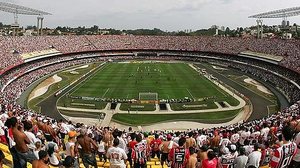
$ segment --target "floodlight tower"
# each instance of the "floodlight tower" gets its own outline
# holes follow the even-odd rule
[[[259,18],[256,20],[257,24],[257,38],[262,38],[263,34],[263,20],[260,18]]]
[[[13,36],[15,36],[17,32],[18,27],[19,29],[18,17],[17,10],[14,14],[14,23],[11,24],[11,26],[13,29]]]
[[[40,35],[38,34],[42,35],[43,33],[42,29],[43,31],[43,19],[44,19],[43,15],[39,15],[37,18],[37,34]]]
[[[263,22],[262,18],[282,18],[284,23],[287,23],[287,18],[290,17],[300,15],[300,7],[291,7],[293,8],[289,8],[277,10],[272,11],[258,14],[250,16],[248,17],[251,18],[256,18],[257,24],[258,34],[258,38],[262,38],[263,32]],[[284,26],[288,25],[286,24],[282,26]],[[283,27],[285,28],[287,27]]]
[[[11,25],[14,30],[14,36],[15,34],[17,29],[19,28],[18,17],[19,14],[26,15],[34,15],[38,16],[38,22],[37,28],[38,34],[39,36],[39,31],[42,32],[42,27],[43,23],[44,15],[51,15],[50,13],[34,9],[22,6],[9,3],[4,2],[0,2],[0,11],[8,12],[9,13],[13,13],[14,15],[14,23]],[[41,23],[40,25],[39,23],[40,21]],[[41,34],[42,36],[42,33]]]

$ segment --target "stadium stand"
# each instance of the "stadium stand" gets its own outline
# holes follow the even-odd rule
[[[299,84],[300,61],[299,56],[300,42],[295,40],[238,38],[212,37],[187,37],[131,36],[47,36],[45,37],[0,37],[0,56],[1,60],[0,65],[1,74],[0,117],[0,149],[3,153],[4,159],[0,156],[0,162],[4,167],[21,166],[33,167],[43,165],[50,162],[51,167],[62,166],[86,167],[90,165],[101,167],[145,167],[149,168],[168,167],[187,167],[187,165],[207,168],[208,163],[211,167],[252,167],[299,167],[300,157],[300,127],[300,90],[296,85]],[[268,117],[235,124],[225,127],[205,129],[199,128],[192,128],[183,132],[158,130],[148,132],[128,130],[120,130],[116,128],[89,126],[79,123],[73,123],[69,121],[57,120],[21,107],[16,102],[22,92],[32,83],[43,76],[71,66],[112,59],[135,59],[137,50],[142,50],[157,53],[155,50],[159,51],[159,56],[140,56],[141,59],[184,60],[193,61],[214,61],[257,76],[263,80],[271,82],[283,92],[293,104],[289,107]],[[237,55],[246,51],[270,55],[280,56],[279,66],[258,60],[245,58]],[[64,54],[40,59],[25,63],[21,56],[25,54],[48,50],[53,49]],[[160,154],[152,158],[156,154]]]
[[[124,36],[105,36],[97,35],[93,36],[57,36],[35,37],[0,37],[1,45],[0,50],[3,51],[0,58],[8,60],[0,63],[0,70],[4,70],[23,61],[19,54],[45,50],[53,48],[63,53],[69,53],[87,51],[100,50],[145,49],[168,50],[198,51],[231,54],[237,55],[242,52],[249,51],[285,57],[281,62],[282,66],[292,69],[298,72],[300,71],[300,63],[297,57],[299,54],[299,42],[296,40],[268,39],[242,38],[218,37],[194,37],[186,36],[188,37],[166,36],[132,36],[128,35]]]

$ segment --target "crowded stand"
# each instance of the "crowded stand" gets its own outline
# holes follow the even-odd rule
[[[99,50],[119,50],[126,49],[130,50],[137,49],[174,50],[194,51],[220,53],[236,55],[244,51],[250,51],[275,55],[284,57],[280,64],[285,67],[300,72],[300,60],[297,59],[300,52],[299,42],[295,40],[269,39],[242,38],[222,37],[196,36],[198,37],[190,36],[137,36],[125,35],[121,36],[107,35],[95,35],[93,36],[56,36],[34,37],[0,37],[0,42],[1,59],[8,60],[0,63],[0,69],[4,70],[12,66],[24,62],[20,57],[20,54],[49,49],[50,48],[54,48],[63,53],[69,53]]]
[[[281,68],[275,65],[270,64],[260,61],[231,56],[219,55],[214,54],[209,57],[223,60],[219,63],[225,64],[224,65],[239,69],[247,73],[257,76],[261,79],[268,82],[273,84],[283,92],[291,103],[296,102],[299,98],[299,88],[291,83],[289,80],[299,83],[299,74],[284,68]],[[0,81],[5,87],[11,82],[29,71],[32,71],[40,67],[54,65],[58,63],[63,62],[71,61],[75,59],[95,58],[99,60],[102,58],[108,60],[111,58],[114,59],[134,59],[133,55],[128,58],[124,56],[109,55],[113,53],[92,53],[88,54],[72,54],[67,56],[51,57],[47,59],[42,60],[38,60],[33,63],[28,63],[18,67],[19,68],[14,69],[3,75]],[[201,55],[197,55],[193,54],[185,53],[183,57],[177,56],[176,58],[171,52],[169,53],[164,52],[162,57],[159,59],[170,60],[175,59],[180,60],[197,61],[204,61],[209,62],[208,56],[206,55],[201,59]],[[155,57],[137,56],[136,59],[157,59],[160,57]],[[276,73],[283,76],[285,80],[277,76]],[[240,62],[240,64],[236,64],[233,60]],[[130,53],[125,53],[125,55],[130,55]],[[28,86],[24,85],[25,87],[23,90]],[[216,62],[218,60],[213,60]],[[16,96],[17,94],[13,94]],[[227,63],[223,62],[226,61]],[[257,67],[250,67],[255,66]]]
[[[205,168],[216,167],[269,167],[275,168],[292,166],[298,167],[299,152],[298,147],[300,139],[299,115],[300,109],[300,101],[279,113],[269,117],[247,122],[239,123],[225,127],[205,129],[198,128],[194,128],[184,131],[172,131],[156,130],[149,132],[139,131],[135,131],[130,128],[127,130],[118,130],[117,128],[90,126],[85,125],[81,123],[75,123],[54,119],[22,109],[19,105],[6,104],[2,102],[1,111],[1,142],[9,146],[0,146],[0,149],[10,153],[15,167],[27,165],[26,162],[31,162],[33,167],[46,166],[49,164],[53,166],[63,165],[66,167],[90,166],[99,167],[142,167],[153,167],[168,166],[176,168],[183,167],[201,167]],[[44,162],[39,161],[44,158]]]
[[[251,121],[246,121],[224,127],[204,129],[200,128],[192,128],[185,131],[167,130],[155,130],[148,132],[141,130],[133,130],[129,127],[127,131],[112,127],[91,126],[64,120],[57,120],[24,108],[17,104],[16,100],[27,87],[41,77],[72,66],[111,59],[153,59],[199,61],[211,61],[211,58],[203,57],[193,57],[195,53],[182,52],[189,56],[171,56],[175,53],[164,52],[163,56],[158,57],[152,56],[147,57],[127,56],[102,56],[110,53],[73,54],[66,56],[58,56],[35,61],[21,65],[6,72],[1,77],[1,84],[6,86],[0,96],[0,142],[5,145],[0,145],[0,165],[8,159],[14,167],[70,167],[114,167],[156,168],[161,167],[184,168],[249,168],[253,167],[300,168],[300,100],[300,90],[289,82],[266,70],[271,70],[292,80],[299,84],[300,61],[299,56],[299,41],[287,41],[276,39],[253,39],[206,37],[177,37],[129,36],[55,36],[52,37],[0,37],[0,51],[5,51],[0,54],[0,58],[7,60],[0,63],[0,69],[4,69],[10,66],[22,63],[22,59],[18,55],[23,53],[46,49],[51,47],[65,53],[100,50],[140,49],[175,50],[199,51],[237,55],[241,52],[247,50],[283,56],[284,58],[279,64],[294,71],[289,70],[276,65],[239,57],[217,54],[212,54],[211,57],[218,58],[215,62],[238,69],[272,83],[283,91],[293,105],[271,116]],[[233,58],[237,62],[232,62]],[[226,62],[218,59],[227,60]]]

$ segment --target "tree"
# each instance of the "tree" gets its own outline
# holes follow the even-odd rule
[[[94,32],[98,32],[99,28],[97,25],[94,25],[94,26],[90,28],[90,31]]]
[[[191,35],[192,35],[201,36],[199,35],[211,36],[215,35],[216,29],[214,28],[210,28],[208,29],[203,29],[197,30],[194,32],[188,33]]]
[[[37,27],[35,26],[30,25],[25,28],[27,29],[37,29]]]
[[[153,28],[155,29],[144,29],[128,30],[123,30],[123,32],[127,34],[140,35],[163,35],[167,34],[163,31],[157,28]]]
[[[183,31],[180,31],[176,33],[176,36],[187,36],[189,34]]]
[[[225,31],[225,35],[230,35],[231,32],[229,27],[226,27]]]
[[[240,27],[239,30],[241,32],[245,31],[244,30],[243,27]]]
[[[111,35],[121,35],[122,33],[122,31],[113,29],[109,29],[108,31],[109,31]]]
[[[59,26],[55,29],[60,31],[63,32],[69,32],[68,29],[70,28],[66,27],[61,27]]]

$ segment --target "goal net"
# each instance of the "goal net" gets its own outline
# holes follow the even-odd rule
[[[146,92],[141,92],[143,93],[139,93],[139,100],[158,100],[158,93]]]

